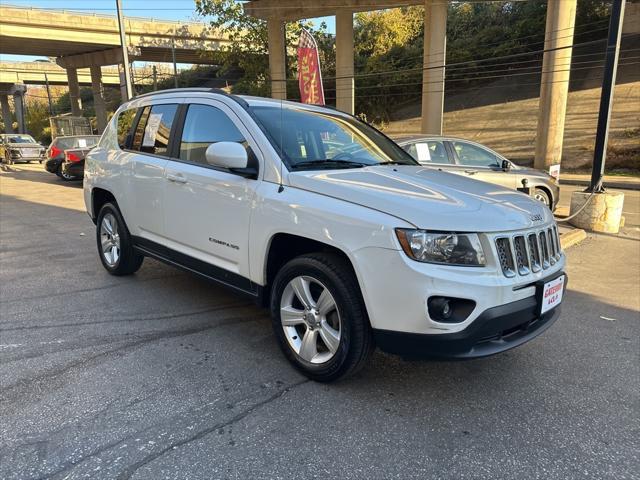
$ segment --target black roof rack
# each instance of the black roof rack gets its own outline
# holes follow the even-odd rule
[[[185,88],[178,88],[161,90],[149,92],[139,95],[135,96],[132,100],[139,98],[147,97],[157,95],[169,93],[211,93],[223,95],[229,97],[233,97],[235,96],[221,89],[217,88],[191,87],[187,87]]]

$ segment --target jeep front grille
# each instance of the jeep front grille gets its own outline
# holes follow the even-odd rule
[[[548,269],[561,258],[561,249],[556,225],[546,229],[508,236],[500,236],[495,239],[496,248],[499,262],[504,275],[510,278],[518,275],[522,276]]]

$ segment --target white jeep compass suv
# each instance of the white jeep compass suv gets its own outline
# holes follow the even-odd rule
[[[123,105],[112,119],[96,148],[87,156],[84,183],[85,206],[97,226],[97,244],[101,262],[110,274],[127,275],[139,270],[145,255],[181,267],[245,294],[270,307],[275,334],[286,357],[309,378],[327,382],[359,370],[377,344],[382,350],[407,356],[447,358],[473,358],[495,354],[522,344],[546,330],[557,319],[565,283],[565,258],[560,247],[557,228],[548,208],[522,193],[418,165],[404,150],[378,131],[350,115],[327,108],[262,98],[240,97],[209,89],[177,89],[140,96]]]

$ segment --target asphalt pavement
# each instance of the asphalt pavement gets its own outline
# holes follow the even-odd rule
[[[567,252],[569,284],[560,320],[542,336],[517,349],[490,358],[463,362],[410,361],[377,352],[368,367],[356,376],[330,386],[311,382],[292,369],[278,350],[266,312],[241,297],[191,275],[148,259],[136,275],[124,278],[110,277],[99,264],[93,224],[83,209],[80,186],[45,173],[39,165],[13,165],[0,172],[0,479],[311,479],[413,479],[640,479],[640,359],[640,192],[628,192],[625,207],[626,226],[620,235],[593,235]],[[561,199],[566,205],[569,188]]]

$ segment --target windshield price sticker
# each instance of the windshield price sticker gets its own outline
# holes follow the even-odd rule
[[[557,306],[561,303],[564,287],[565,276],[563,275],[549,282],[545,283],[542,295],[542,302],[541,315],[548,311]]]

